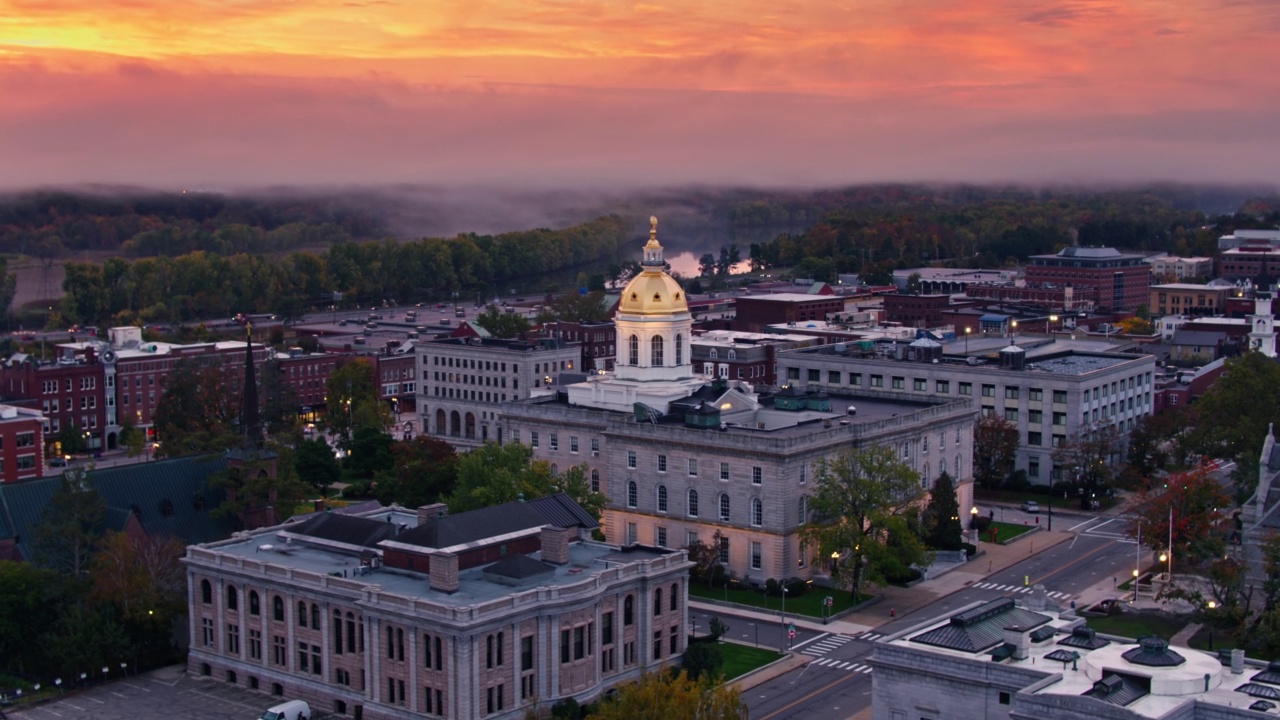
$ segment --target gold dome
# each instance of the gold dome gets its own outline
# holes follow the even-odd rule
[[[689,312],[684,293],[679,284],[665,272],[661,246],[656,239],[657,218],[650,216],[651,225],[649,239],[644,248],[641,273],[631,280],[622,292],[618,313],[628,315],[670,315]]]

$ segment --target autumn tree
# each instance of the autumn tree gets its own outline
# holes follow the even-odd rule
[[[87,572],[96,544],[106,529],[106,503],[98,490],[89,483],[89,469],[81,467],[67,469],[61,476],[53,493],[41,513],[39,521],[33,529],[32,547],[35,561],[39,565],[78,579]]]
[[[1280,364],[1260,353],[1250,352],[1240,357],[1228,360],[1222,375],[1195,405],[1197,422],[1190,434],[1198,451],[1212,457],[1230,458],[1237,463],[1233,476],[1239,499],[1247,498],[1256,488],[1259,457],[1267,432],[1272,424],[1280,424]]]
[[[628,720],[647,719],[678,720],[744,720],[747,716],[747,707],[741,699],[739,689],[729,686],[695,681],[683,671],[677,673],[646,673],[636,682],[618,686],[618,691],[612,698],[602,701],[595,712],[588,716],[588,720]]]
[[[1141,527],[1141,541],[1155,551],[1169,551],[1170,536],[1173,544],[1172,551],[1177,562],[1193,562],[1218,555],[1225,544],[1221,534],[1213,531],[1220,512],[1229,502],[1228,496],[1207,468],[1201,467],[1167,478],[1167,488],[1161,487],[1140,491],[1133,505],[1135,521],[1129,524],[1128,535],[1136,538]],[[1169,531],[1172,518],[1172,537]]]
[[[943,471],[935,481],[930,493],[930,497],[923,516],[925,537],[928,544],[931,548],[939,550],[960,550],[963,545],[963,531],[958,500],[953,482],[949,474]]]
[[[158,403],[155,415],[156,432],[163,442],[156,450],[158,456],[177,456],[224,451],[239,444],[241,437],[238,426],[241,411],[242,385],[224,365],[194,360],[180,360],[176,364]]]
[[[602,493],[592,490],[588,479],[589,467],[584,463],[570,467],[557,475],[553,475],[551,481],[551,493],[563,492],[589,514],[599,522],[603,520],[603,512],[608,503],[608,498]]]
[[[531,327],[529,320],[522,314],[515,312],[508,312],[490,303],[485,311],[474,318],[474,322],[495,338],[514,338],[529,331]]]
[[[553,493],[554,481],[549,464],[543,461],[534,461],[531,448],[518,443],[498,444],[489,442],[464,454],[458,459],[457,484],[447,501],[452,514],[513,501],[522,495],[526,498],[540,497]]]
[[[848,586],[854,599],[859,599],[861,585],[866,581],[882,583],[886,578],[903,575],[911,565],[927,562],[929,555],[923,543],[910,526],[907,516],[925,497],[918,474],[902,461],[891,447],[877,446],[864,448],[851,448],[818,463],[809,505],[815,519],[801,531],[806,541],[816,548],[820,557],[838,556],[833,571],[834,578]]]
[[[179,561],[185,552],[184,543],[171,536],[133,538],[122,532],[105,533],[99,541],[89,572],[92,583],[91,598],[112,603],[119,611],[121,619],[136,623],[147,622],[166,627],[169,619],[184,613],[186,600],[186,574]]]
[[[378,480],[377,498],[385,504],[396,503],[412,508],[436,502],[453,492],[457,477],[457,467],[458,457],[450,444],[430,436],[420,436],[408,441],[394,443],[391,447],[392,470]]]
[[[690,571],[694,576],[706,582],[709,587],[713,587],[716,575],[716,571],[720,566],[719,544],[723,535],[718,528],[710,544],[704,543],[700,540],[696,540],[685,548],[687,552],[687,557],[694,564]]]
[[[1016,426],[1000,417],[993,414],[980,417],[974,427],[973,465],[974,478],[978,485],[986,489],[996,489],[1002,486],[1013,471],[1019,442],[1019,436]]]
[[[537,318],[539,323],[558,321],[577,323],[596,323],[609,321],[609,308],[605,303],[605,295],[603,291],[594,291],[583,294],[577,292],[562,294],[552,298],[544,310],[540,312]]]
[[[364,427],[383,431],[390,420],[388,411],[380,399],[375,367],[365,358],[357,358],[341,366],[332,373],[326,384],[327,412],[325,423],[329,430],[340,437],[339,447],[349,448],[356,429]]]
[[[1115,475],[1115,461],[1121,450],[1122,440],[1116,425],[1106,425],[1089,432],[1068,438],[1067,442],[1054,449],[1053,460],[1080,487],[1080,509],[1090,509],[1091,504],[1102,489],[1110,485]]]

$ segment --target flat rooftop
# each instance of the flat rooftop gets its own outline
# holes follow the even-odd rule
[[[600,573],[622,566],[669,556],[678,551],[638,546],[623,548],[592,541],[574,541],[569,544],[569,563],[552,567],[551,574],[540,577],[525,585],[514,586],[485,579],[485,572],[493,563],[462,570],[459,574],[459,590],[453,594],[430,589],[428,574],[382,566],[366,567],[358,554],[345,549],[330,549],[317,542],[304,542],[299,538],[288,543],[284,534],[297,530],[297,523],[264,529],[249,536],[193,547],[196,557],[203,551],[289,569],[318,576],[336,576],[379,588],[381,592],[427,602],[445,608],[461,608],[507,599],[514,595],[543,588],[563,588],[583,583]],[[395,507],[359,515],[365,518],[384,520],[406,528],[417,527],[416,513]],[[540,560],[541,552],[533,552],[528,556]]]
[[[739,297],[738,300],[779,302],[780,303],[791,303],[811,301],[826,301],[830,302],[843,300],[842,296],[834,295],[825,295],[798,293],[773,293],[769,294],[748,295]]]
[[[1184,647],[1171,647],[1159,639],[1140,642],[1093,633],[1085,627],[1084,620],[1055,609],[1031,610],[1028,603],[1015,605],[1009,598],[972,605],[880,641],[886,645],[924,650],[941,656],[971,660],[1044,673],[1047,679],[1057,674],[1058,680],[1031,684],[1029,694],[1055,696],[1088,696],[1145,717],[1161,718],[1191,700],[1245,709],[1261,695],[1250,696],[1247,686],[1259,684],[1280,694],[1280,672],[1270,673],[1255,665],[1236,675],[1221,664],[1216,655]],[[1031,632],[1026,658],[1015,659],[1002,629],[1015,624]],[[1114,676],[1111,692],[1098,693],[1098,682]]]
[[[1025,369],[1018,372],[1073,376],[1080,376],[1150,357],[1146,355],[1064,349],[1051,341],[1036,347],[1017,346],[1026,353]],[[824,359],[856,365],[861,363],[869,370],[887,365],[934,365],[917,360],[897,359],[881,351],[866,354],[846,345],[844,352],[837,352],[835,344],[787,351],[780,359],[805,355],[819,355]],[[979,341],[971,341],[969,356],[951,354],[942,356],[940,364],[948,366],[964,366],[978,372],[1015,372],[1000,366],[999,353],[1010,345],[1007,339],[994,339],[988,338],[979,345]],[[947,343],[947,349],[956,350],[956,343],[963,344],[963,340]]]

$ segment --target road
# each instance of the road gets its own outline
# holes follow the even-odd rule
[[[1129,577],[1134,567],[1136,544],[1124,535],[1124,521],[1074,510],[1054,512],[1054,522],[1058,530],[1072,530],[1077,536],[1043,552],[1032,553],[1033,537],[1018,542],[1026,545],[1030,554],[1026,560],[986,576],[915,611],[896,618],[875,630],[855,635],[816,633],[797,628],[796,651],[815,658],[807,665],[744,692],[751,720],[823,719],[849,717],[870,706],[872,673],[867,662],[876,639],[908,628],[924,620],[950,613],[962,606],[1006,596],[1025,596],[1035,584],[1043,584],[1052,599],[1066,604],[1077,594],[1112,578],[1117,584]],[[780,648],[784,630],[778,623],[767,623],[756,629],[750,620],[727,612],[716,612],[730,627],[731,638],[751,642],[758,629],[761,645]],[[1032,522],[1034,518],[1014,508],[1004,508],[1005,522]],[[707,621],[707,613],[694,613],[700,626]],[[1144,551],[1143,561],[1150,560],[1149,551]]]

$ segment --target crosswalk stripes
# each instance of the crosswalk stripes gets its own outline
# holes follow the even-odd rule
[[[884,634],[868,631],[855,636],[854,639],[871,642],[883,637],[884,637]]]
[[[809,645],[801,652],[815,657],[825,655],[853,639],[843,635],[831,635]]]
[[[973,585],[974,588],[994,590],[1005,592],[1024,594],[1030,593],[1035,590],[1031,587],[1012,585],[1007,585],[990,582],[981,582]],[[1069,599],[1071,594],[1059,591],[1050,591],[1045,594],[1050,598],[1059,599]]]
[[[854,662],[837,660],[829,658],[822,658],[813,661],[813,665],[821,666],[858,673],[867,674],[871,673],[873,669],[869,666],[864,664]]]

